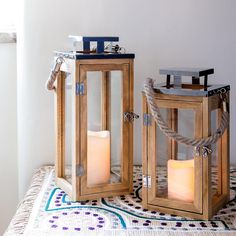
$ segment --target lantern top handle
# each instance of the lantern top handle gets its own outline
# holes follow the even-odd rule
[[[226,92],[230,90],[230,86],[223,84],[208,84],[208,76],[215,73],[213,68],[178,68],[175,67],[171,68],[164,68],[159,70],[160,75],[166,75],[166,83],[154,83],[153,87],[154,87],[155,92],[164,94],[184,96],[200,96],[207,97],[215,95],[220,93],[224,90]],[[186,81],[182,82],[182,77],[186,77],[186,76],[191,78],[191,83],[186,83]],[[200,84],[200,78],[204,78],[204,82]],[[171,77],[173,77],[173,82],[171,82]]]
[[[167,75],[166,83],[166,87],[169,88],[170,88],[170,77],[173,76],[174,76],[174,82],[173,87],[177,88],[182,86],[182,81],[181,77],[183,76],[187,76],[192,77],[192,84],[196,84],[199,85],[200,83],[200,77],[204,76],[204,88],[207,89],[208,83],[208,75],[213,74],[214,74],[214,69],[212,68],[168,68],[164,69],[160,69],[159,72],[162,75]]]
[[[105,42],[117,42],[119,41],[119,37],[111,36],[79,36],[69,35],[68,37],[73,40],[73,44],[75,44],[78,42],[83,42],[83,51],[91,51],[90,44],[92,42],[96,42],[97,44],[96,52],[99,53],[104,53],[105,49]]]
[[[214,69],[212,68],[163,68],[165,69],[160,69],[159,72],[160,74],[165,75],[182,76],[187,76],[196,77],[198,78],[202,76],[206,76],[212,74],[214,74]]]
[[[127,53],[125,48],[120,46],[119,47],[118,41],[119,43],[119,37],[113,36],[83,36],[69,35],[68,37],[72,42],[73,45],[72,50],[68,51],[55,51],[55,56],[58,57],[73,59],[77,60],[96,59],[134,59],[136,54],[132,53]]]

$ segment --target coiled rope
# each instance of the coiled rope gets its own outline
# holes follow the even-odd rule
[[[146,96],[152,116],[162,132],[168,137],[178,142],[195,148],[196,155],[206,157],[210,152],[211,154],[211,148],[210,150],[209,145],[216,143],[219,138],[221,137],[228,126],[229,120],[229,115],[227,111],[223,111],[221,121],[219,126],[217,130],[210,136],[206,138],[200,138],[198,139],[185,137],[169,128],[165,121],[164,120],[160,112],[160,110],[156,104],[154,98],[153,81],[151,78],[147,78],[147,79],[144,85],[144,92]]]

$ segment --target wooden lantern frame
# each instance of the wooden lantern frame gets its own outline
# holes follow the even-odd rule
[[[73,201],[77,201],[94,199],[102,197],[126,194],[133,191],[133,183],[132,179],[133,175],[133,122],[126,122],[123,118],[121,125],[121,179],[120,183],[114,183],[102,184],[95,187],[88,187],[86,174],[87,170],[87,83],[87,79],[86,75],[88,71],[102,71],[102,99],[101,103],[102,121],[102,129],[109,130],[111,114],[110,107],[110,80],[111,76],[110,71],[116,71],[118,70],[122,72],[122,102],[121,108],[122,114],[129,111],[133,111],[133,62],[134,54],[126,55],[128,54],[117,54],[122,58],[114,59],[93,59],[93,54],[90,59],[78,58],[72,58],[64,57],[64,62],[62,65],[57,79],[55,92],[56,124],[57,149],[55,166],[56,184],[68,194]],[[72,75],[72,104],[72,172],[71,174],[72,180],[70,184],[65,178],[65,81],[68,72]],[[104,57],[109,58],[109,55]]]
[[[226,129],[223,135],[218,141],[218,176],[217,195],[212,193],[211,172],[211,154],[207,157],[194,157],[194,178],[195,182],[194,191],[194,202],[190,203],[166,198],[161,198],[156,196],[156,188],[158,184],[156,180],[156,128],[157,124],[151,117],[151,112],[148,106],[146,97],[143,93],[143,117],[144,121],[143,130],[143,186],[142,194],[143,200],[143,207],[152,209],[171,214],[200,219],[209,219],[223,206],[228,202],[229,198],[229,128]],[[218,109],[218,124],[221,117],[221,100],[218,94],[209,97],[199,96],[182,96],[167,94],[163,94],[156,92],[155,95],[155,102],[159,108],[167,108],[169,119],[169,127],[176,131],[178,124],[178,109],[191,109],[195,111],[195,138],[201,138],[208,137],[211,133],[211,112]],[[175,141],[168,139],[168,159],[175,159],[177,151],[177,145]],[[229,103],[229,90],[226,94]]]

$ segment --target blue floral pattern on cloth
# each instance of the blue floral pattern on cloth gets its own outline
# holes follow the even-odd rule
[[[199,231],[235,231],[236,234],[236,200],[235,196],[236,186],[236,168],[231,168],[231,199],[227,205],[221,210],[209,221],[195,220],[174,215],[170,215],[160,212],[143,208],[141,204],[142,202],[141,196],[142,186],[142,170],[140,166],[134,166],[134,192],[129,195],[122,195],[114,197],[110,197],[79,202],[75,202],[71,201],[66,193],[55,185],[54,171],[47,175],[47,179],[44,184],[44,191],[41,198],[40,205],[37,211],[37,217],[35,217],[33,228],[38,228],[53,231],[71,231],[76,232],[86,230],[92,231],[108,229],[143,230],[145,229],[152,230]]]

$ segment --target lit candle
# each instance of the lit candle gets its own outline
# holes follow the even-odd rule
[[[108,182],[110,178],[110,132],[108,131],[100,131],[96,132],[92,131],[88,131],[87,148],[87,183],[89,186],[108,183]]]
[[[168,160],[168,198],[175,199],[188,202],[193,202],[194,198],[194,159],[190,160]]]

